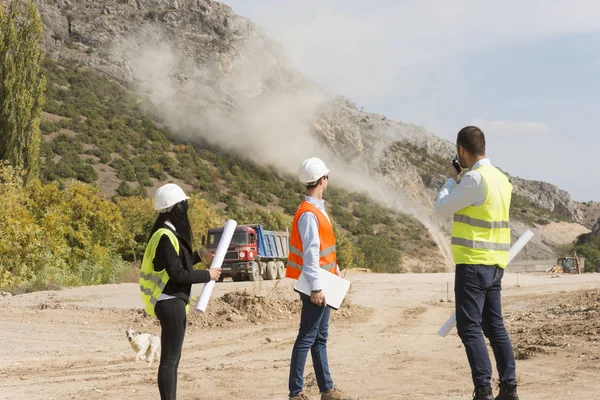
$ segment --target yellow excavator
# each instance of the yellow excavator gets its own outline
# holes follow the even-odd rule
[[[565,273],[572,274],[580,274],[584,272],[582,266],[583,262],[582,258],[577,256],[575,250],[572,257],[562,257],[557,259],[557,264],[547,271],[548,273],[553,274]]]

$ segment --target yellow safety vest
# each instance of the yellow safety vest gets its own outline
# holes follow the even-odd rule
[[[452,232],[452,248],[455,264],[470,264],[497,265],[504,269],[508,263],[508,258],[511,242],[509,219],[512,186],[507,177],[499,169],[491,166],[482,166],[476,169],[480,174],[488,189],[487,197],[481,206],[468,206],[455,214]]]
[[[159,228],[152,236],[146,248],[143,259],[140,274],[140,287],[142,299],[145,307],[145,311],[151,316],[155,316],[155,306],[166,285],[169,280],[169,276],[165,269],[155,272],[153,263],[158,245],[162,236],[165,235],[169,238],[177,254],[179,255],[179,241],[173,232],[165,228]],[[186,308],[186,312],[189,311],[189,302]]]

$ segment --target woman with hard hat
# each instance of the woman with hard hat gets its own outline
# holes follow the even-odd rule
[[[154,199],[154,208],[160,213],[152,229],[147,247],[144,254],[140,276],[140,287],[146,312],[159,319],[161,327],[161,357],[158,372],[158,384],[161,400],[176,400],[177,373],[186,327],[186,318],[189,306],[191,288],[192,284],[218,280],[221,274],[221,269],[201,270],[193,270],[193,265],[201,261],[200,253],[192,250],[192,233],[188,215],[188,197],[177,184],[166,184],[156,191]],[[204,251],[205,258],[212,259],[210,253]]]

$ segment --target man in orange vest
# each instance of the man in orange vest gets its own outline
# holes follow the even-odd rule
[[[327,352],[328,325],[331,310],[327,305],[319,277],[323,270],[335,274],[339,273],[336,255],[336,243],[332,224],[325,208],[323,194],[327,188],[329,171],[323,161],[317,158],[311,158],[304,161],[300,168],[299,179],[307,188],[305,199],[298,208],[295,214],[290,239],[290,246],[286,276],[297,280],[301,273],[305,274],[312,290],[311,297],[301,294],[302,306],[300,328],[292,353],[289,381],[289,400],[307,400],[311,399],[303,390],[304,369],[309,350],[311,351],[316,378],[321,395],[321,400],[357,400],[357,398],[348,396],[335,388],[329,370]]]

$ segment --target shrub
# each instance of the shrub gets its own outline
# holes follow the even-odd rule
[[[0,287],[21,288],[25,290],[40,290],[50,285],[63,286],[115,282],[126,267],[117,251],[128,239],[128,234],[123,229],[123,219],[115,204],[100,195],[99,189],[84,183],[72,182],[43,184],[39,181],[34,181],[24,187],[20,172],[4,164],[0,169],[0,199],[5,205],[5,210],[0,215],[0,229],[3,233],[0,237]]]
[[[125,181],[134,182],[137,180],[135,170],[129,161],[125,160],[121,158],[115,158],[110,164],[110,166],[116,169],[118,173],[117,172],[117,177]]]
[[[118,195],[125,197],[135,196],[136,194],[136,190],[124,180],[119,184],[119,185],[116,191]]]
[[[361,236],[359,242],[359,246],[363,253],[367,263],[367,267],[376,272],[388,272],[395,273],[403,271],[402,264],[402,252],[394,248],[394,244],[388,237],[382,236]]]

